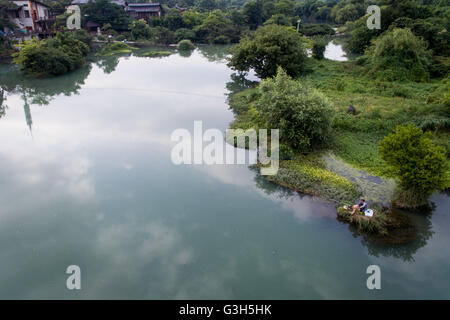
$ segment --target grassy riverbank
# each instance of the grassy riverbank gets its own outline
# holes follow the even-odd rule
[[[319,61],[311,60],[311,72],[298,80],[309,83],[322,92],[328,97],[337,112],[333,122],[335,133],[332,148],[335,154],[354,166],[366,170],[370,173],[384,177],[389,176],[384,162],[378,154],[378,144],[384,136],[391,132],[397,125],[409,123],[413,123],[423,129],[431,130],[436,143],[445,147],[448,155],[450,148],[449,136],[450,120],[448,112],[449,106],[439,100],[446,85],[445,80],[434,80],[428,83],[404,82],[385,82],[377,81],[365,75],[365,69],[354,62],[340,62],[327,60]],[[356,110],[355,114],[346,112],[351,104]]]
[[[266,177],[270,181],[303,193],[314,195],[332,201],[338,206],[344,203],[353,203],[360,195],[364,195],[369,202],[384,205],[390,201],[395,183],[387,170],[387,166],[378,152],[378,143],[398,125],[412,123],[423,129],[430,130],[436,143],[445,147],[449,155],[449,130],[450,125],[448,109],[441,93],[448,84],[443,80],[434,80],[428,83],[402,82],[380,82],[366,76],[363,68],[355,62],[342,62],[327,60],[318,61],[310,59],[308,63],[308,72],[296,79],[306,85],[318,89],[327,96],[336,112],[332,124],[333,134],[326,148],[306,154],[295,152],[287,156],[280,152],[280,169],[276,175]],[[257,89],[253,88],[233,94],[230,98],[230,105],[235,114],[235,121],[229,125],[233,128],[248,129],[259,125],[255,112],[254,102]],[[386,233],[390,230],[400,229],[403,221],[406,229],[410,228],[409,220],[398,217],[393,222],[388,219],[371,219],[378,221],[364,225],[360,228],[362,232]],[[380,217],[387,217],[382,213]],[[351,105],[353,110],[348,110]]]

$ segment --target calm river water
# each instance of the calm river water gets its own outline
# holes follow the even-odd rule
[[[189,56],[173,55],[165,58],[109,57],[68,75],[51,79],[32,80],[22,78],[15,67],[0,66],[2,100],[0,126],[0,298],[42,299],[55,298],[122,298],[129,299],[192,298],[220,299],[391,298],[449,298],[450,261],[449,256],[450,231],[449,197],[443,194],[434,196],[435,210],[429,215],[410,214],[418,230],[418,240],[406,246],[390,246],[378,245],[354,235],[347,225],[336,221],[335,207],[316,198],[295,194],[267,183],[245,165],[212,166],[204,165],[173,165],[170,156],[173,145],[169,135],[179,127],[192,131],[194,120],[202,120],[204,128],[217,128],[224,131],[233,118],[226,101],[226,94],[241,85],[223,60],[226,51],[220,47],[204,47]],[[382,290],[368,290],[366,268],[373,264],[381,266]],[[82,289],[69,291],[66,287],[68,265],[80,265]]]

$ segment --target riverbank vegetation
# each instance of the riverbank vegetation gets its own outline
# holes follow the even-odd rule
[[[414,30],[408,28],[413,22],[407,19],[422,20],[418,17],[412,17],[411,8],[425,9],[420,15],[425,20],[418,23],[432,23],[426,20],[431,11],[448,12],[449,6],[441,4],[421,5],[414,3],[410,7],[389,1],[383,1],[383,11],[389,14],[382,31],[367,30],[365,11],[363,1],[345,0],[329,10],[327,6],[321,6],[323,12],[328,12],[324,20],[330,19],[345,24],[352,33],[348,47],[363,43],[361,29],[364,21],[365,35],[371,40],[364,44],[363,55],[353,61],[341,62],[322,59],[320,41],[313,39],[313,59],[300,60],[302,65],[297,72],[287,72],[294,78],[283,80],[285,84],[272,91],[267,87],[267,83],[279,81],[280,74],[274,76],[272,64],[286,68],[280,61],[273,64],[265,50],[265,44],[280,55],[291,52],[266,39],[258,47],[255,35],[266,27],[260,27],[251,40],[245,38],[231,50],[230,66],[239,71],[246,71],[252,67],[263,80],[257,87],[233,94],[230,98],[230,105],[237,116],[231,128],[257,128],[262,125],[271,126],[266,117],[272,116],[270,108],[258,108],[261,95],[265,95],[264,105],[277,105],[281,143],[280,150],[280,169],[277,175],[268,177],[270,181],[304,193],[313,194],[335,202],[338,207],[347,202],[352,203],[361,192],[363,182],[341,176],[324,164],[324,153],[331,152],[353,166],[383,179],[395,179],[397,186],[390,203],[403,208],[416,208],[428,204],[428,198],[434,191],[449,189],[449,135],[450,121],[448,93],[448,55],[440,46],[441,40],[447,38],[446,21],[439,26],[442,34],[424,37],[418,27]],[[312,148],[306,148],[295,138],[307,135],[310,123],[316,123],[297,109],[312,100],[299,90],[298,99],[290,98],[288,92],[292,82],[296,82],[299,87],[310,87],[328,101],[332,111],[328,116],[330,123],[324,131],[324,143],[314,143]],[[390,223],[397,226],[403,222],[408,229],[407,219],[396,219],[397,223],[389,220],[391,215],[379,214],[372,218],[361,216],[349,218],[340,214],[345,221],[356,224],[361,231],[385,234]],[[246,51],[262,53],[255,63],[240,56],[246,47],[252,48]],[[296,105],[294,117],[283,108],[291,102]],[[277,28],[290,28],[280,24]],[[259,70],[272,70],[266,74]],[[311,8],[310,13],[318,11]],[[432,20],[436,23],[443,20]]]
[[[109,43],[100,50],[98,51],[96,55],[101,56],[108,56],[116,54],[124,53],[128,53],[132,51],[134,48],[125,43],[121,42],[113,42]]]
[[[343,208],[342,206],[337,209],[337,214],[338,220],[350,224],[354,229],[355,227],[356,234],[363,234],[382,242],[392,244],[403,244],[412,242],[417,235],[411,220],[408,216],[397,211],[390,211],[385,208],[376,207],[373,209],[374,213],[373,218],[358,214],[350,214],[350,211]]]
[[[63,74],[74,70],[80,67],[86,63],[86,57],[90,51],[89,46],[78,37],[79,33],[57,33],[55,37],[42,40],[33,39],[24,43],[18,53],[14,54],[14,62],[20,64],[21,68],[26,74],[34,76],[54,76]]]

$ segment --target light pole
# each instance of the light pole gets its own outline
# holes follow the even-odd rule
[[[301,19],[300,17],[297,21],[297,32],[299,32],[300,25],[301,21]]]

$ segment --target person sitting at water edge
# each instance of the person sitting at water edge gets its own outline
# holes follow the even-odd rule
[[[353,214],[352,215],[358,210],[362,213],[368,208],[368,205],[364,198],[360,198],[360,202],[357,204],[352,206],[353,211],[349,214]],[[349,206],[345,206],[345,210],[346,209],[350,210],[351,208]]]

